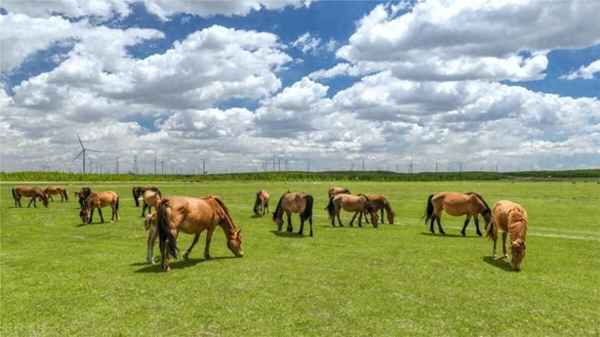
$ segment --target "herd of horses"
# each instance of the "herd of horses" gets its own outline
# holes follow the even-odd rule
[[[146,258],[148,263],[155,264],[153,249],[158,238],[161,260],[161,266],[164,271],[170,270],[169,259],[178,257],[177,237],[180,232],[194,235],[192,243],[182,256],[187,260],[190,253],[198,241],[202,232],[207,232],[204,254],[205,259],[210,259],[210,245],[214,230],[218,227],[223,228],[229,250],[237,257],[243,257],[241,230],[236,224],[221,198],[211,195],[202,198],[181,196],[163,197],[159,188],[152,186],[135,186],[132,190],[135,207],[142,207],[141,217],[145,218],[144,225],[148,233]],[[506,240],[510,237],[512,270],[519,271],[526,252],[525,244],[528,220],[527,213],[521,205],[507,200],[498,201],[491,209],[481,194],[473,192],[462,193],[442,192],[428,195],[424,218],[431,232],[435,235],[434,222],[440,234],[445,234],[441,222],[442,212],[455,216],[467,216],[460,234],[465,237],[467,227],[473,219],[477,235],[482,236],[479,224],[479,216],[483,217],[487,237],[493,241],[492,256],[496,258],[498,231],[502,231],[502,259],[508,258]],[[352,226],[358,216],[358,226],[362,228],[362,218],[376,228],[386,217],[389,224],[394,224],[395,214],[388,199],[382,194],[352,194],[347,188],[331,186],[328,191],[328,203],[326,208],[332,227],[343,226],[340,216],[342,210],[354,214],[348,225]],[[305,222],[309,224],[309,235],[313,237],[313,196],[307,193],[287,191],[280,197],[272,217],[279,233],[283,230],[284,213],[287,221],[286,232],[293,233],[292,214],[297,213],[300,219],[299,235],[303,235]],[[80,218],[84,224],[92,224],[94,211],[98,210],[100,221],[104,222],[102,208],[111,207],[111,222],[119,220],[119,195],[112,191],[95,192],[88,187],[74,193],[80,205]],[[59,186],[49,186],[44,189],[33,186],[17,186],[11,190],[16,207],[21,207],[21,197],[31,198],[28,207],[40,200],[46,208],[53,195],[59,195],[61,202],[68,202],[67,190]],[[256,194],[253,210],[254,216],[261,217],[269,213],[269,192],[260,189]]]

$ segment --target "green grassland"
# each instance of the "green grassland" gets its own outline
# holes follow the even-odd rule
[[[90,183],[95,190],[116,190],[121,196],[121,221],[114,223],[80,225],[76,201],[51,203],[49,209],[14,209],[7,184],[0,185],[1,336],[499,336],[600,336],[600,187],[599,183],[480,181],[428,182],[336,182],[356,192],[387,194],[397,213],[396,224],[359,228],[331,228],[325,212],[327,182],[243,181],[206,181],[194,183],[156,182],[165,195],[221,195],[242,232],[245,257],[235,259],[227,249],[220,229],[214,235],[211,253],[213,260],[203,260],[204,235],[188,261],[175,261],[169,274],[144,263],[146,238],[139,208],[133,208],[130,182]],[[432,191],[479,191],[490,204],[505,198],[524,204],[530,216],[527,256],[521,273],[508,271],[508,263],[490,260],[491,242],[477,236],[471,224],[466,239],[458,235],[464,218],[443,217],[447,236],[430,235],[422,220],[426,198]],[[289,189],[309,192],[315,196],[315,238],[275,234],[271,217],[253,218],[251,212],[254,194],[261,187],[272,194],[272,211],[280,194]],[[178,245],[185,250],[193,237],[181,234]],[[69,193],[82,186],[66,183]],[[346,224],[351,214],[345,213],[341,218]],[[110,210],[104,210],[105,219],[110,217]],[[295,231],[299,223],[294,216]]]

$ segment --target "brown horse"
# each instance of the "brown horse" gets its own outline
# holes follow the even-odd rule
[[[232,219],[228,210],[220,198],[210,195],[204,198],[182,197],[171,197],[162,199],[157,210],[157,225],[159,237],[159,243],[161,254],[161,265],[164,271],[171,270],[168,261],[170,256],[177,258],[178,249],[176,244],[176,240],[179,232],[195,235],[192,243],[183,256],[186,260],[199,238],[201,233],[206,229],[207,235],[204,256],[206,260],[210,258],[209,250],[213,233],[217,225],[223,228],[227,241],[228,247],[235,256],[243,257],[241,230],[237,228]]]
[[[132,188],[132,193],[135,205],[135,207],[139,207],[140,206],[139,201],[140,198],[146,190],[150,190],[161,193],[158,187],[152,186],[137,186]]]
[[[330,199],[327,209],[331,220],[332,227],[335,227],[335,219],[337,216],[338,224],[339,226],[343,227],[340,217],[340,212],[342,209],[349,212],[355,212],[350,222],[350,226],[353,226],[353,223],[357,216],[359,216],[358,225],[362,228],[362,216],[367,212],[371,215],[371,219],[373,227],[377,228],[378,224],[378,216],[373,205],[368,198],[364,195],[338,194]]]
[[[156,210],[160,201],[162,197],[161,192],[157,190],[157,191],[150,189],[148,189],[143,192],[142,196],[143,200],[143,204],[141,217],[144,217],[147,208],[150,213],[153,206]]]
[[[465,230],[473,216],[476,227],[477,235],[482,236],[479,226],[479,222],[478,215],[481,214],[484,219],[486,224],[486,229],[491,219],[491,210],[481,195],[473,192],[464,193],[446,192],[433,194],[428,197],[425,216],[425,224],[430,220],[430,229],[431,233],[435,233],[433,225],[436,219],[440,234],[445,234],[441,224],[441,216],[444,209],[449,215],[458,216],[465,215],[467,216],[461,231],[462,236],[466,235]]]
[[[80,209],[84,209],[83,208],[85,204],[85,201],[87,198],[91,193],[91,189],[88,187],[82,187],[80,191],[78,192],[74,192],[74,195],[78,198],[79,206],[80,204]]]
[[[156,240],[158,236],[157,221],[157,213],[150,213],[146,215],[144,223],[145,229],[148,233],[147,244],[147,252],[146,261],[151,264],[155,264],[155,260],[153,254],[153,248],[155,244]]]
[[[384,215],[387,215],[388,223],[390,224],[394,224],[395,213],[391,207],[391,205],[387,198],[383,195],[367,194],[365,195],[372,205],[375,212],[382,211],[380,216],[383,224]],[[364,213],[366,219],[368,224],[368,219],[366,216],[366,209]],[[383,213],[385,209],[385,214]]]
[[[330,186],[330,188],[328,190],[328,197],[331,198],[336,195],[339,194],[351,194],[350,190],[346,188],[342,187]]]
[[[64,202],[68,202],[68,195],[66,189],[60,186],[48,186],[44,191],[48,196],[51,201],[54,201],[52,196],[55,195],[59,195],[61,200],[59,201]]]
[[[263,216],[269,212],[268,207],[269,199],[270,197],[268,192],[264,190],[257,191],[255,203],[253,209],[255,215],[258,216]]]
[[[30,197],[31,199],[27,207],[29,208],[32,203],[36,209],[36,198],[42,200],[44,206],[48,208],[48,197],[44,191],[40,187],[22,186],[17,186],[11,190],[13,198],[15,203],[15,207],[22,207],[21,202],[21,197]]]
[[[108,206],[110,206],[112,211],[111,222],[119,219],[118,208],[119,210],[119,197],[117,193],[110,191],[104,192],[92,192],[86,199],[84,203],[84,207],[80,210],[80,216],[84,224],[91,224],[93,216],[94,210],[98,208],[98,212],[101,219],[101,223],[104,223],[104,220],[101,208]]]
[[[526,210],[519,204],[506,200],[502,200],[495,203],[492,213],[492,220],[487,229],[486,237],[487,236],[494,241],[492,253],[492,257],[496,258],[496,246],[498,235],[498,230],[502,230],[502,242],[503,258],[507,258],[506,245],[507,232],[510,236],[511,244],[511,263],[513,270],[518,271],[521,269],[521,264],[526,254],[526,247],[525,243],[527,231],[528,219]]]
[[[287,232],[293,232],[293,228],[291,220],[291,213],[299,213],[301,224],[298,234],[303,236],[304,222],[308,219],[310,227],[310,236],[313,237],[313,221],[312,217],[313,211],[313,197],[309,194],[302,192],[292,192],[288,191],[282,195],[278,202],[275,212],[273,214],[273,221],[278,225],[278,231],[282,231],[283,221],[283,213],[285,212],[287,216]]]

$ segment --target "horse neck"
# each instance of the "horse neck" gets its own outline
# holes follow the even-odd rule
[[[231,234],[237,230],[237,228],[230,217],[225,209],[219,205],[219,208],[221,208],[220,212],[218,212],[218,216],[220,217],[220,221],[218,222],[219,226],[223,228],[223,229],[227,234]]]

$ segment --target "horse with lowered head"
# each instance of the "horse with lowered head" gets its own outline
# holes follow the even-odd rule
[[[140,206],[139,202],[140,197],[142,197],[144,192],[147,190],[151,190],[160,193],[160,191],[158,187],[152,186],[136,186],[132,188],[132,193],[135,205],[135,207],[139,207]]]
[[[257,216],[263,216],[269,212],[268,207],[269,209],[269,204],[268,206],[270,196],[268,192],[264,190],[261,190],[257,192],[255,201],[253,209],[254,214]]]
[[[78,200],[80,207],[82,210],[85,204],[85,201],[87,198],[91,193],[91,188],[87,187],[82,187],[80,191],[78,192],[74,192],[75,196],[79,199]]]
[[[103,213],[101,209],[104,207],[110,206],[112,211],[111,222],[119,219],[119,213],[118,215],[119,205],[119,197],[117,193],[110,191],[104,192],[92,192],[86,199],[84,203],[84,207],[80,211],[80,216],[84,224],[91,224],[93,216],[94,210],[97,209],[102,223],[104,223]]]
[[[293,228],[291,220],[291,213],[299,213],[301,224],[298,234],[303,236],[304,224],[307,219],[310,226],[310,236],[313,237],[313,221],[312,217],[313,213],[313,199],[312,195],[302,192],[292,192],[288,191],[282,195],[278,202],[275,212],[273,214],[273,221],[278,225],[278,231],[282,231],[283,221],[283,213],[285,213],[287,217],[287,232],[293,232]]]
[[[331,222],[332,227],[335,227],[335,218],[337,217],[339,227],[343,227],[340,217],[340,212],[342,209],[348,212],[355,212],[350,222],[350,226],[353,226],[353,223],[357,216],[359,216],[358,223],[359,227],[362,227],[362,223],[363,213],[366,218],[366,213],[370,213],[373,227],[377,228],[378,224],[378,216],[373,205],[368,198],[368,197],[363,194],[358,195],[344,194],[339,194],[331,197],[328,205],[326,209],[327,209]]]
[[[53,201],[53,195],[59,195],[60,197],[60,201],[63,202],[68,202],[68,195],[66,189],[60,186],[48,186],[44,191],[48,196],[51,201]]]
[[[27,207],[29,208],[32,203],[36,209],[36,201],[39,197],[45,207],[48,207],[48,197],[44,191],[40,187],[30,186],[17,186],[11,190],[13,198],[15,203],[15,207],[22,207],[21,200],[22,197],[30,197],[31,199]]]
[[[498,235],[498,230],[502,230],[502,242],[503,258],[507,258],[506,245],[507,232],[510,236],[511,244],[511,265],[513,270],[518,271],[521,269],[521,264],[526,254],[526,247],[525,243],[527,231],[528,219],[526,210],[519,204],[506,200],[501,200],[494,205],[492,213],[492,220],[490,224],[487,228],[486,236],[493,240],[493,245],[492,256],[496,259],[496,246]]]
[[[486,229],[491,219],[491,210],[481,195],[474,192],[463,193],[447,192],[440,192],[442,193],[433,194],[428,197],[425,215],[425,225],[430,220],[430,229],[431,233],[435,233],[434,228],[434,220],[437,221],[438,229],[441,234],[445,234],[441,224],[441,215],[444,210],[449,214],[455,216],[467,215],[461,233],[462,237],[466,235],[466,229],[472,217],[474,219],[477,235],[482,236],[479,226],[479,213],[484,218],[486,225]]]
[[[161,255],[161,266],[164,271],[170,270],[169,257],[177,258],[178,249],[176,240],[179,232],[195,235],[191,245],[183,255],[184,259],[187,259],[191,251],[199,239],[201,233],[206,229],[207,233],[204,256],[207,260],[211,257],[209,251],[213,233],[217,225],[224,230],[227,241],[227,246],[236,257],[243,257],[241,230],[237,228],[232,219],[228,210],[220,198],[210,195],[204,198],[182,197],[169,197],[161,200],[157,210],[157,226],[159,238],[159,244]]]
[[[384,195],[366,194],[365,195],[371,204],[374,212],[380,211],[382,215],[380,215],[382,223],[384,222],[384,215],[387,215],[387,219],[389,224],[394,224],[395,213],[392,208],[390,203]],[[366,216],[366,209],[364,213],[366,219],[368,224],[368,219]],[[363,194],[358,194],[361,195]]]

